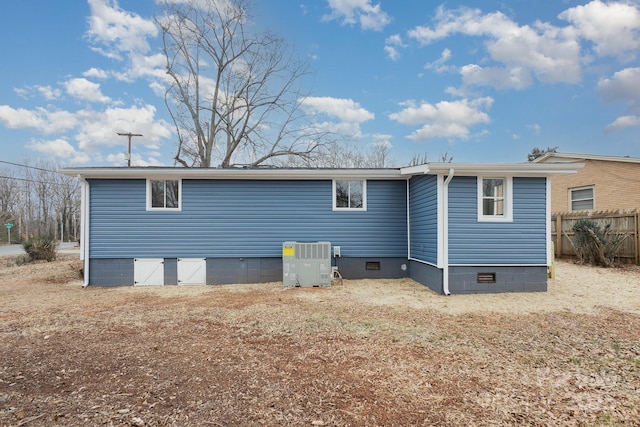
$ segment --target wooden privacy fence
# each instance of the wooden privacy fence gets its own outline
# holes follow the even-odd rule
[[[569,239],[574,239],[573,225],[580,219],[588,219],[593,221],[601,227],[610,224],[613,231],[619,235],[627,235],[616,258],[619,262],[640,264],[640,237],[639,233],[640,211],[636,210],[626,211],[600,211],[596,212],[582,211],[552,214],[551,225],[551,236],[555,246],[556,257],[560,258],[570,256],[575,256],[575,251]]]

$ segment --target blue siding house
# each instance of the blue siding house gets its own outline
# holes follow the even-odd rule
[[[283,242],[329,242],[335,251],[331,261],[345,278],[412,278],[441,294],[546,290],[547,267],[550,263],[550,193],[548,176],[575,173],[580,164],[497,164],[433,163],[404,168],[382,169],[236,169],[141,167],[119,168],[68,168],[63,173],[79,177],[83,185],[82,204],[81,256],[85,265],[85,285],[112,286],[143,284],[167,285],[193,283],[219,284],[282,281]]]

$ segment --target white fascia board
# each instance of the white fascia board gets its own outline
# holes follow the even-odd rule
[[[593,155],[594,154],[565,153],[546,153],[532,161],[536,163],[555,162],[568,162],[588,160],[619,162],[632,163],[640,163],[640,158],[636,157],[624,156]]]
[[[400,169],[402,175],[414,175],[427,174],[429,171],[429,164],[422,164],[420,165],[404,167]]]
[[[424,173],[433,174],[442,174],[447,175],[450,169],[455,169],[455,176],[485,176],[496,175],[526,177],[540,177],[545,176],[574,174],[585,165],[581,164],[568,164],[564,163],[560,164],[544,163],[430,163],[427,165],[422,165],[417,167],[401,168],[401,173],[407,175],[412,175]]]
[[[79,176],[90,179],[107,179],[150,178],[161,179],[241,179],[286,180],[290,179],[303,180],[351,179],[395,179],[404,180],[408,178],[401,174],[399,169],[281,169],[275,168],[271,169],[215,168],[187,168],[153,167],[125,167],[99,168],[66,168],[59,171],[64,174],[70,176]]]

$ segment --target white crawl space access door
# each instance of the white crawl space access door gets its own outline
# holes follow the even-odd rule
[[[157,285],[161,286],[164,285],[164,258],[147,258],[143,259],[137,258],[134,261],[134,286],[150,286]]]
[[[202,285],[206,284],[206,258],[177,258],[177,269],[178,285]]]

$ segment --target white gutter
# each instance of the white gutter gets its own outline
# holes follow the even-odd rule
[[[338,169],[320,168],[298,169],[274,168],[182,168],[160,167],[98,167],[94,168],[69,168],[61,169],[61,173],[70,176],[76,176],[81,175],[86,178],[107,179],[218,179],[239,179],[290,180],[294,179],[305,180],[350,179],[394,179],[403,180],[408,178],[400,173],[400,169]]]
[[[449,184],[453,178],[455,173],[454,168],[450,168],[446,179],[443,185],[443,217],[442,226],[443,230],[442,237],[443,272],[443,293],[446,295],[450,295],[449,286],[449,262],[448,239],[449,235],[448,230],[448,188]]]
[[[77,176],[81,183],[81,229],[80,233],[81,237],[80,244],[80,259],[83,260],[83,281],[82,288],[86,288],[89,284],[89,223],[90,187],[88,182],[80,175]]]

